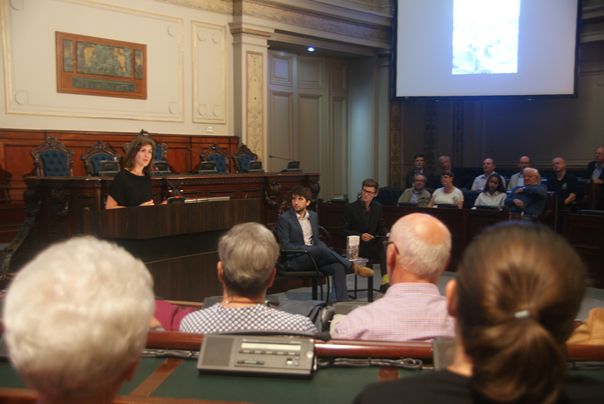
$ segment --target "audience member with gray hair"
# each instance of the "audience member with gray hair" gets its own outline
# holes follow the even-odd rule
[[[383,297],[370,304],[355,309],[336,325],[332,332],[332,338],[400,341],[405,340],[424,340],[439,337],[450,337],[454,335],[454,320],[447,314],[446,299],[440,295],[437,284],[439,278],[449,261],[451,245],[451,235],[446,226],[432,215],[413,213],[400,218],[391,229],[386,261],[388,273],[391,285]]]
[[[272,232],[259,223],[243,223],[235,226],[220,239],[218,247],[219,260],[217,264],[217,276],[223,288],[222,302],[192,313],[184,317],[180,325],[180,332],[197,333],[216,333],[242,331],[267,331],[316,333],[317,329],[309,318],[270,308],[265,305],[266,292],[273,283],[276,273],[275,265],[279,255],[279,247]]]
[[[37,391],[41,403],[101,403],[112,402],[122,383],[133,376],[140,353],[144,347],[148,329],[154,308],[153,281],[145,265],[122,248],[110,243],[90,237],[81,237],[50,246],[20,270],[11,285],[5,300],[3,318],[7,346],[11,362],[27,384]]]
[[[431,193],[425,188],[427,180],[426,176],[422,174],[415,174],[413,184],[413,186],[404,190],[404,191],[398,199],[398,203],[406,203],[415,204],[419,207],[427,207],[430,201],[431,197]]]
[[[508,208],[511,212],[523,214],[523,220],[534,220],[544,212],[547,195],[547,191],[545,186],[541,185],[541,178],[537,169],[528,167],[523,169],[524,185],[515,187],[507,197],[504,202],[504,206]]]

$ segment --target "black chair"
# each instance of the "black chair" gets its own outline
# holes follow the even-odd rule
[[[320,287],[320,300],[324,300],[329,305],[331,292],[329,275],[321,272],[313,256],[308,252],[302,249],[281,249],[279,258],[276,266],[277,270],[277,277],[282,278],[288,278],[310,280],[311,282],[312,300],[318,300],[318,290]],[[287,267],[287,263],[288,259],[303,255],[309,256],[310,265],[306,268],[292,270]],[[330,239],[331,237],[328,231],[324,227],[320,226],[321,238],[325,238]],[[276,231],[276,225],[272,225],[272,230],[277,242],[279,242],[278,235]],[[326,298],[324,298],[323,287],[324,282],[327,289]]]

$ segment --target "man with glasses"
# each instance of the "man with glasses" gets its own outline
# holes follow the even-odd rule
[[[413,186],[404,190],[404,191],[398,199],[398,203],[414,204],[420,207],[427,207],[429,202],[431,198],[431,194],[426,188],[426,182],[427,180],[425,176],[421,174],[415,174],[414,179]]]
[[[378,193],[379,185],[374,179],[368,178],[363,181],[360,196],[357,200],[347,206],[344,216],[344,228],[343,233],[345,237],[355,235],[360,236],[359,256],[374,261],[380,262],[382,275],[386,274],[382,258],[383,252],[383,242],[380,236],[385,236],[387,232],[384,222],[382,205],[374,199]]]
[[[454,337],[454,320],[448,315],[445,298],[440,294],[437,284],[439,277],[450,261],[451,237],[449,230],[442,222],[430,215],[419,213],[413,213],[400,218],[392,227],[386,254],[386,264],[391,285],[384,296],[372,303],[355,309],[336,325],[331,333],[332,338],[400,341],[433,339],[439,337]]]

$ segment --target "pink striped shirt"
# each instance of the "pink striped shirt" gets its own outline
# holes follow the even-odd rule
[[[446,299],[440,294],[437,286],[431,283],[398,283],[391,286],[383,297],[370,304],[355,309],[336,325],[331,334],[332,338],[341,339],[384,340],[396,341],[417,340],[427,340],[439,337],[454,337],[454,319],[447,314]]]

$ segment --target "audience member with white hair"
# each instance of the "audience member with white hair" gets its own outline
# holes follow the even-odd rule
[[[272,232],[261,224],[249,222],[236,225],[219,240],[218,250],[217,277],[223,288],[222,301],[210,307],[193,312],[184,317],[180,325],[180,331],[190,333],[217,333],[243,331],[268,331],[316,333],[317,329],[307,316],[293,314],[267,307],[265,303],[266,292],[273,283],[276,275],[275,267],[279,254],[279,247]]]
[[[524,185],[515,187],[506,198],[503,205],[511,211],[509,212],[521,213],[524,220],[533,220],[544,212],[547,195],[547,191],[545,186],[541,185],[541,178],[537,169],[528,167],[523,169]]]
[[[336,325],[331,334],[333,338],[400,341],[407,340],[424,340],[439,337],[449,337],[454,335],[454,320],[448,315],[445,298],[439,292],[437,284],[439,278],[449,261],[451,245],[451,235],[446,226],[432,215],[413,213],[400,218],[391,229],[386,261],[387,269],[391,285],[383,297],[370,304],[355,309]]]
[[[7,346],[11,362],[27,384],[37,391],[41,403],[111,403],[122,383],[133,376],[140,353],[144,347],[148,329],[154,308],[153,281],[145,265],[119,246],[90,237],[80,237],[50,246],[20,270],[10,286],[5,301],[3,316]]]

